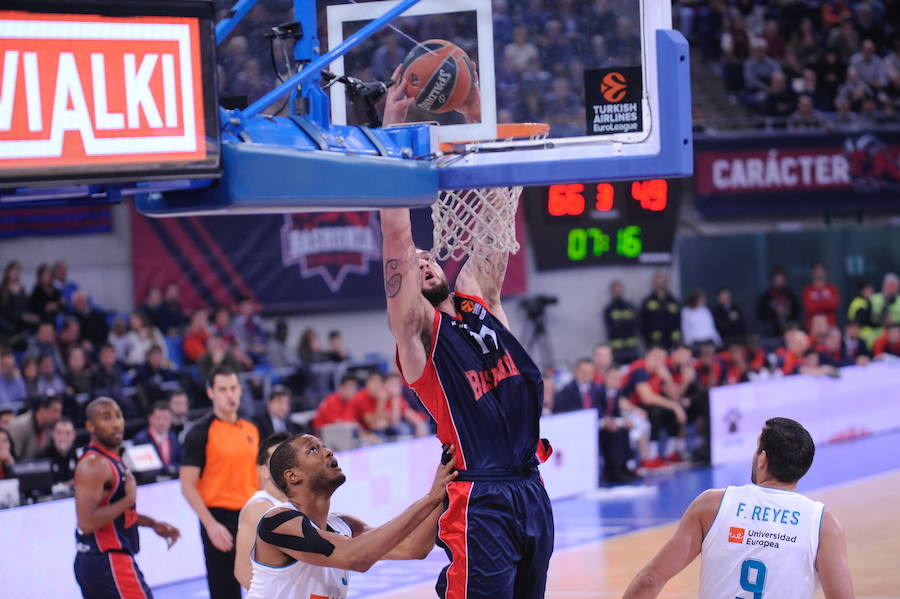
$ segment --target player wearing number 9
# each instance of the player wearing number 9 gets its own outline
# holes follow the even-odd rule
[[[854,595],[847,559],[844,533],[836,517],[822,505],[796,492],[797,483],[812,465],[815,448],[812,438],[802,425],[787,418],[771,418],[763,427],[753,459],[750,485],[708,490],[695,499],[685,512],[673,536],[650,562],[634,577],[623,599],[644,599],[657,597],[668,580],[685,568],[700,554],[701,560],[700,599],[812,599],[818,577],[826,599],[852,599]]]

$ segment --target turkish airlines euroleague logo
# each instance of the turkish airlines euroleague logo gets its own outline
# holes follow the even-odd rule
[[[624,76],[618,72],[609,72],[603,79],[601,85],[601,92],[604,99],[611,103],[616,103],[620,102],[625,98],[627,91],[627,82]]]
[[[206,157],[200,53],[199,19],[191,18],[145,17],[111,18],[88,15],[41,15],[0,10],[0,168],[37,166],[48,167],[82,164],[115,164],[152,161],[197,161]]]

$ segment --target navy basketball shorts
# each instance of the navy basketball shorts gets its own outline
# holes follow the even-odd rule
[[[119,552],[98,553],[78,553],[74,562],[75,577],[81,589],[84,599],[152,599],[152,593],[133,557],[129,553]]]
[[[540,476],[535,472],[518,480],[486,480],[460,470],[460,479],[448,484],[448,507],[439,520],[438,545],[444,548],[452,562],[440,573],[436,586],[437,595],[442,599],[543,599],[549,562],[553,550],[554,528],[551,505]]]

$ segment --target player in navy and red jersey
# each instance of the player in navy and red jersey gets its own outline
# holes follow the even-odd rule
[[[75,474],[75,496],[77,523],[76,540],[75,576],[85,599],[148,599],[152,595],[134,559],[139,549],[138,525],[150,527],[171,546],[181,537],[178,528],[137,513],[135,509],[136,483],[120,456],[124,430],[124,420],[120,409],[112,399],[100,397],[87,405],[87,430],[91,433],[91,441],[77,464]]]
[[[545,460],[550,446],[538,436],[543,403],[543,384],[540,371],[511,332],[499,296],[506,268],[507,254],[493,254],[471,257],[459,273],[453,294],[442,268],[425,253],[414,248],[408,209],[383,209],[381,215],[389,325],[397,344],[397,360],[403,376],[437,423],[437,436],[442,443],[455,446],[459,477],[448,486],[448,505],[439,522],[438,539],[452,561],[439,576],[436,589],[442,599],[543,598],[554,533],[550,502],[538,472],[536,452]]]
[[[651,346],[645,353],[645,358],[632,363],[623,386],[623,395],[633,404],[646,412],[651,425],[651,442],[648,448],[648,454],[641,463],[641,468],[656,468],[665,466],[667,457],[674,461],[680,461],[677,452],[682,442],[681,438],[682,428],[686,422],[686,412],[683,403],[678,395],[676,386],[666,365],[667,351],[659,346]],[[678,396],[678,400],[670,398]]]

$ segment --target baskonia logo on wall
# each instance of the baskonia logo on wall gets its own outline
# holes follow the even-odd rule
[[[378,222],[373,212],[330,212],[313,214],[290,214],[284,216],[285,222],[281,230],[282,248],[282,262],[285,267],[295,264],[299,266],[300,276],[305,279],[320,276],[333,293],[338,292],[348,274],[368,274],[372,263],[381,261],[381,240]]]

